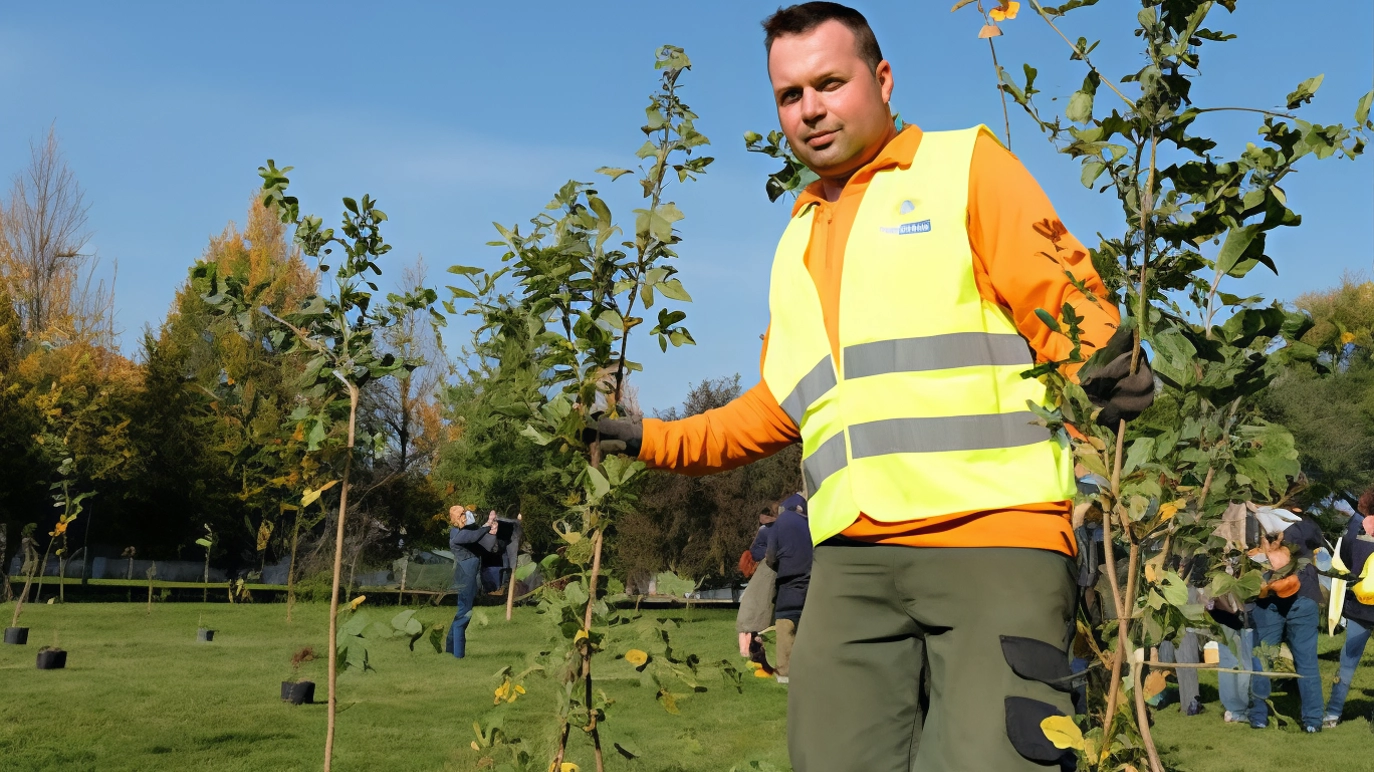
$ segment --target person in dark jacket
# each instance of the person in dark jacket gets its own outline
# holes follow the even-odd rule
[[[748,553],[753,565],[753,574],[746,576],[748,582],[740,599],[740,605],[737,617],[737,627],[741,656],[752,659],[772,671],[762,653],[761,633],[772,625],[774,618],[775,572],[771,564],[773,528],[777,517],[771,506],[759,516],[760,527]]]
[[[465,657],[465,634],[470,620],[479,581],[478,575],[482,562],[481,555],[495,550],[497,529],[495,513],[491,513],[485,523],[478,523],[473,507],[454,506],[449,511],[450,527],[450,548],[455,558],[455,577],[454,582],[457,594],[457,612],[448,634],[448,648],[456,659]]]
[[[1333,687],[1326,707],[1323,724],[1326,728],[1335,727],[1339,722],[1352,680],[1374,628],[1374,605],[1361,603],[1354,595],[1353,585],[1347,592],[1341,615],[1346,619],[1345,641],[1342,649],[1337,681]],[[1356,515],[1352,519],[1340,547],[1340,559],[1356,580],[1361,576],[1374,553],[1374,488],[1370,488],[1361,496]]]
[[[1263,552],[1267,555],[1272,569],[1281,572],[1290,561],[1297,566],[1298,590],[1285,598],[1278,590],[1263,593],[1251,613],[1258,644],[1266,644],[1276,648],[1286,639],[1293,657],[1301,703],[1301,722],[1306,733],[1321,732],[1323,708],[1322,687],[1318,666],[1317,649],[1322,597],[1313,551],[1326,545],[1316,522],[1298,516],[1279,532],[1275,539],[1261,542]],[[1270,678],[1254,675],[1251,680],[1250,723],[1255,729],[1268,726],[1268,704],[1271,687]],[[1268,669],[1255,657],[1255,671]]]
[[[809,525],[806,500],[799,494],[793,494],[782,501],[779,507],[779,517],[773,528],[774,549],[776,557],[777,587],[775,607],[777,642],[777,679],[779,683],[788,683],[790,659],[809,585],[813,548]]]

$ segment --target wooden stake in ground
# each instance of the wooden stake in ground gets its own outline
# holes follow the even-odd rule
[[[512,565],[510,569],[510,574],[508,578],[508,588],[506,604],[506,621],[508,622],[512,620],[514,598],[515,596],[515,573],[516,565]],[[523,514],[517,514],[517,522],[522,524],[523,518]]]

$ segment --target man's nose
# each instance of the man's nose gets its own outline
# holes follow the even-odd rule
[[[814,89],[808,88],[803,91],[800,102],[802,119],[808,123],[814,123],[825,117],[827,111],[819,92]]]

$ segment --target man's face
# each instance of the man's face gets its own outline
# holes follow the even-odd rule
[[[877,155],[893,124],[888,105],[893,86],[890,64],[883,60],[875,72],[859,55],[854,33],[838,21],[827,21],[807,33],[775,38],[767,61],[781,128],[799,159],[823,178],[846,178]]]

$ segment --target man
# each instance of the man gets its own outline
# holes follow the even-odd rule
[[[813,547],[807,518],[806,499],[800,495],[794,494],[780,502],[778,519],[774,527],[776,584],[775,625],[777,640],[777,655],[776,678],[779,683],[788,684],[790,680],[790,662],[809,586],[813,556]]]
[[[762,358],[762,383],[726,406],[675,422],[600,420],[603,449],[623,448],[653,466],[697,475],[733,468],[802,442],[814,555],[810,588],[791,666],[788,749],[797,772],[890,772],[964,770],[1038,770],[1068,757],[1043,735],[1041,719],[1073,712],[1067,653],[1075,601],[1072,458],[1029,413],[1026,401],[1046,402],[1044,384],[1021,376],[1033,360],[1065,360],[1073,344],[1038,320],[1035,310],[1074,306],[1089,347],[1102,347],[1112,338],[1120,316],[1084,296],[1065,272],[1098,297],[1109,297],[1083,246],[1067,232],[1029,172],[984,128],[926,134],[913,125],[897,131],[889,105],[895,77],[863,15],[839,4],[812,2],[780,10],[764,22],[768,70],[781,127],[797,157],[821,178],[799,197],[774,259],[769,297],[771,320]],[[1083,380],[1104,407],[1098,420],[1111,426],[1148,406],[1154,390],[1148,367],[1127,378],[1129,354]],[[929,662],[930,709],[923,719],[920,697],[923,660]]]
[[[1317,645],[1321,616],[1322,594],[1313,552],[1325,546],[1321,530],[1316,523],[1297,514],[1282,513],[1282,520],[1261,510],[1258,520],[1269,524],[1260,538],[1260,550],[1267,558],[1272,578],[1267,579],[1251,613],[1257,645],[1267,645],[1276,650],[1286,640],[1293,657],[1301,704],[1301,723],[1305,732],[1316,733],[1322,730],[1323,704]],[[1271,687],[1270,678],[1255,675],[1251,677],[1250,725],[1255,728],[1267,728]],[[1255,671],[1272,670],[1254,656]]]
[[[454,580],[457,596],[457,612],[447,637],[447,649],[459,660],[465,656],[465,633],[470,621],[479,581],[478,576],[482,561],[481,554],[495,550],[498,526],[495,511],[490,513],[485,524],[478,525],[474,506],[463,507],[455,504],[449,511],[450,528],[450,548],[455,558],[455,576]]]
[[[1339,723],[1349,689],[1374,627],[1374,604],[1363,603],[1356,595],[1354,581],[1347,591],[1341,612],[1346,621],[1346,629],[1337,680],[1333,687],[1326,706],[1323,724],[1325,728],[1333,728]],[[1340,560],[1356,581],[1363,576],[1374,551],[1374,488],[1370,488],[1361,496],[1357,508],[1357,515],[1352,518],[1347,531],[1341,542],[1339,554]]]

